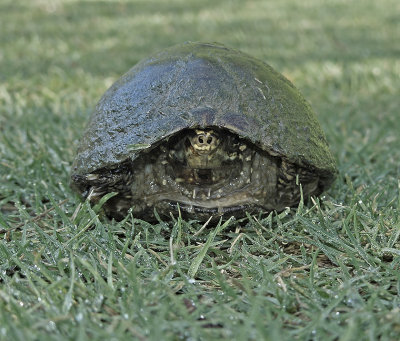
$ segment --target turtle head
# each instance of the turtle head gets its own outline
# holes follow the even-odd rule
[[[197,169],[209,169],[221,166],[221,161],[219,157],[218,148],[219,150],[221,140],[219,134],[215,131],[211,129],[197,129],[195,130],[191,130],[186,137],[185,150],[185,155],[187,164],[190,168]]]
[[[220,143],[220,139],[218,133],[211,129],[197,129],[192,131],[191,135],[188,139],[190,143],[191,149],[192,152],[199,155],[207,155],[213,153]]]

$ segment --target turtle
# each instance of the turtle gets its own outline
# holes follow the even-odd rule
[[[296,207],[301,199],[319,195],[332,184],[337,174],[337,167],[324,134],[310,105],[290,81],[266,63],[245,53],[218,43],[186,42],[162,50],[139,62],[113,84],[101,98],[91,116],[77,150],[71,173],[71,185],[84,198],[95,204],[106,194],[115,193],[103,206],[107,217],[122,220],[129,211],[136,217],[147,220],[179,214],[188,219],[204,221],[211,217],[244,216],[248,213],[282,211],[288,207]]]

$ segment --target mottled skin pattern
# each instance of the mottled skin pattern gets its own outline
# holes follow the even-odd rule
[[[280,210],[298,203],[300,196],[300,189],[298,182],[302,184],[304,196],[321,193],[318,175],[307,169],[299,168],[277,156],[272,156],[246,140],[224,129],[213,127],[205,129],[187,129],[164,140],[154,148],[145,151],[133,161],[127,160],[114,169],[102,169],[95,173],[74,177],[74,181],[84,189],[84,195],[95,203],[104,195],[110,192],[118,192],[118,194],[106,203],[105,208],[108,215],[122,219],[131,207],[136,216],[144,218],[152,216],[152,211],[155,207],[160,215],[169,215],[169,211],[176,211],[178,202],[184,217],[206,220],[212,215],[232,215],[241,216],[246,212]]]
[[[245,211],[280,210],[299,203],[301,183],[305,197],[319,194],[332,183],[337,171],[323,133],[310,107],[290,82],[265,63],[240,52],[217,44],[186,43],[163,51],[139,63],[112,86],[99,102],[82,139],[72,170],[72,186],[95,203],[104,194],[114,191],[119,193],[107,203],[105,210],[111,217],[122,218],[131,206],[138,216],[151,220],[153,208],[165,215],[177,211],[177,203],[188,217],[204,220],[211,215],[243,215]]]

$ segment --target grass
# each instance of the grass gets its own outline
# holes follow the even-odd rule
[[[226,339],[249,340],[397,340],[400,336],[400,188],[399,56],[400,6],[398,0],[328,1],[307,0],[253,1],[114,1],[30,0],[22,1],[0,0],[0,9],[0,260],[0,339],[9,340],[207,340]],[[76,146],[90,112],[105,89],[140,59],[161,48],[186,40],[219,41],[265,60],[293,81],[312,104],[338,161],[340,174],[333,187],[321,197],[297,209],[267,216],[250,216],[240,224],[236,221],[223,221],[217,226],[205,226],[178,218],[152,225],[129,216],[119,224],[102,218],[100,208],[81,203],[69,187],[69,173]]]

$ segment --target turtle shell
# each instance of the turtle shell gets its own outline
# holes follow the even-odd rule
[[[144,149],[151,149],[165,139],[187,129],[200,129],[210,127],[222,128],[245,139],[261,150],[304,169],[309,170],[319,178],[318,182],[319,192],[328,187],[334,179],[337,171],[334,159],[331,154],[324,134],[310,106],[292,83],[264,62],[239,51],[216,43],[203,43],[187,42],[164,50],[138,63],[110,87],[96,106],[80,144],[72,169],[72,181],[75,188],[82,192],[88,187],[82,176],[116,168],[127,160],[133,162],[140,156]]]

